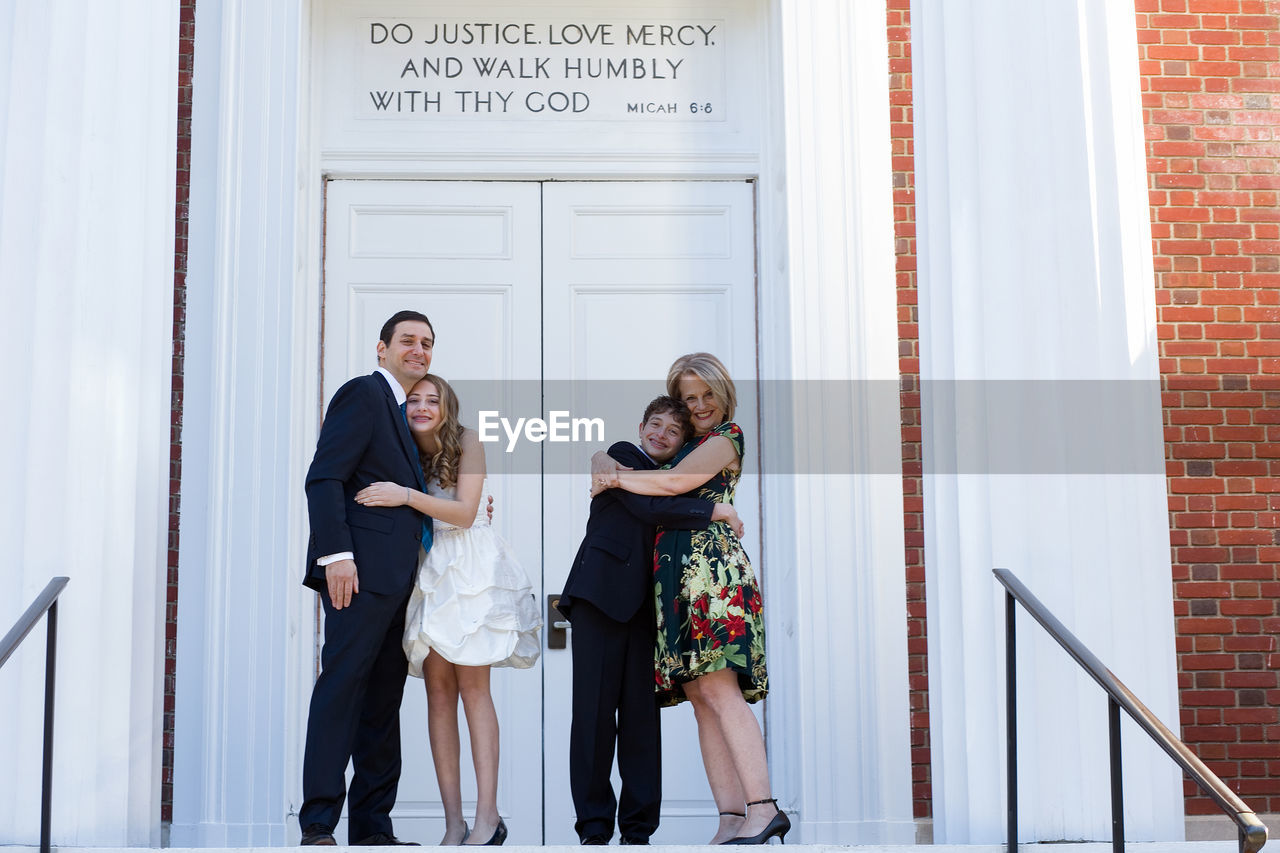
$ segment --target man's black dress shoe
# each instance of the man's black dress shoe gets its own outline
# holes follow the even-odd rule
[[[621,845],[650,845],[649,837],[632,836],[622,835],[620,841]]]
[[[384,832],[379,832],[358,841],[354,842],[352,846],[422,846],[417,842],[399,840],[392,834]]]
[[[608,845],[610,837],[602,834],[592,834],[594,835],[583,836],[580,840],[580,845],[587,846]]]
[[[319,824],[312,824],[302,831],[301,846],[336,846],[336,842],[331,830],[326,826]]]

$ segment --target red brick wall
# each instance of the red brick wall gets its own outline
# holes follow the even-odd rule
[[[188,213],[190,178],[191,119],[195,0],[181,0],[177,99],[178,105],[174,269],[174,294],[169,509],[166,604],[161,818],[163,823],[172,821],[173,780],[174,708],[176,661],[176,629],[181,461],[181,434],[183,402],[183,364],[185,349],[185,325]]]
[[[1280,171],[1280,0],[1138,0],[1138,28],[1156,277],[1183,738],[1257,811],[1280,811],[1280,664],[1278,599],[1280,595]],[[1216,807],[1187,782],[1187,813],[1216,813]]]
[[[1182,731],[1185,740],[1258,811],[1280,812],[1280,610],[1280,229],[1280,0],[1136,0],[1141,80],[1147,136],[1165,426]],[[887,29],[898,287],[912,751],[915,816],[931,816],[923,555],[914,188],[912,141],[909,0],[889,0]],[[1187,813],[1213,813],[1216,808],[1187,782]]]
[[[891,132],[898,306],[901,417],[903,440],[904,529],[906,552],[907,614],[911,726],[910,730],[914,813],[918,817],[931,817],[931,801],[924,559],[923,506],[920,417],[918,327],[916,286],[915,193],[913,149],[910,25],[910,0],[888,0],[887,29],[890,88],[890,128]]]

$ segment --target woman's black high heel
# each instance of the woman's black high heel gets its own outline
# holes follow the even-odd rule
[[[778,809],[776,799],[768,798],[747,803],[748,808],[753,805],[771,803],[777,809],[777,813],[760,833],[752,836],[739,836],[724,842],[724,844],[741,844],[745,845],[766,844],[772,837],[777,836],[781,843],[785,844],[785,836],[791,827],[790,821],[785,813]]]

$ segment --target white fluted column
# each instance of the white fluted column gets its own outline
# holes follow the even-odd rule
[[[0,395],[6,406],[0,422],[0,539],[6,551],[0,632],[6,631],[53,575],[72,578],[60,600],[52,823],[54,845],[158,846],[172,326],[178,4],[107,0],[91,4],[60,2],[10,4],[0,18]],[[42,624],[0,674],[0,822],[6,843],[35,844],[39,839],[45,641]]]
[[[784,122],[769,156],[784,158],[785,186],[763,181],[760,327],[762,378],[790,380],[791,400],[784,399],[788,383],[766,383],[764,390],[780,396],[763,402],[766,513],[775,525],[766,531],[765,594],[770,613],[771,692],[769,718],[775,788],[799,814],[802,840],[811,843],[911,842],[914,838],[911,804],[900,434],[897,406],[897,339],[884,2],[780,2],[777,7]],[[784,230],[785,257],[772,251],[775,230]],[[791,512],[792,524],[777,523]]]
[[[301,588],[302,466],[310,436],[297,432],[315,419],[315,342],[305,332],[319,307],[298,304],[300,292],[318,301],[299,269],[310,184],[299,162],[299,79],[305,79],[306,2],[261,3],[250,0],[203,0],[197,5],[185,392],[185,411],[172,844],[176,846],[261,846],[286,844],[298,781],[285,778],[305,714],[300,683],[311,675],[297,670],[313,637],[312,596]]]
[[[918,0],[912,6],[925,477],[926,564],[935,841],[952,844],[1004,840],[1003,597],[990,573],[997,565],[1013,571],[1169,725],[1178,727],[1171,590],[1151,252],[1133,3],[1102,0],[949,2]],[[1020,837],[1023,841],[1110,838],[1105,697],[1028,618],[1019,622]],[[1126,830],[1133,840],[1182,838],[1180,776],[1168,759],[1126,722],[1124,738]]]

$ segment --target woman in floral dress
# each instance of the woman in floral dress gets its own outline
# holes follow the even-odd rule
[[[740,541],[726,523],[712,523],[705,531],[660,530],[656,543],[654,575],[657,610],[656,686],[661,704],[674,705],[686,699],[693,703],[705,769],[720,813],[720,825],[711,843],[765,843],[774,835],[785,836],[791,825],[771,796],[763,735],[749,706],[767,694],[762,601],[752,568]],[[682,494],[731,504],[741,471],[745,440],[742,429],[731,420],[736,406],[736,390],[723,364],[709,353],[694,353],[678,358],[669,371],[666,391],[689,406],[695,436],[676,456],[670,469],[659,471],[618,470],[602,459],[593,469],[594,491],[616,486],[642,495]]]

